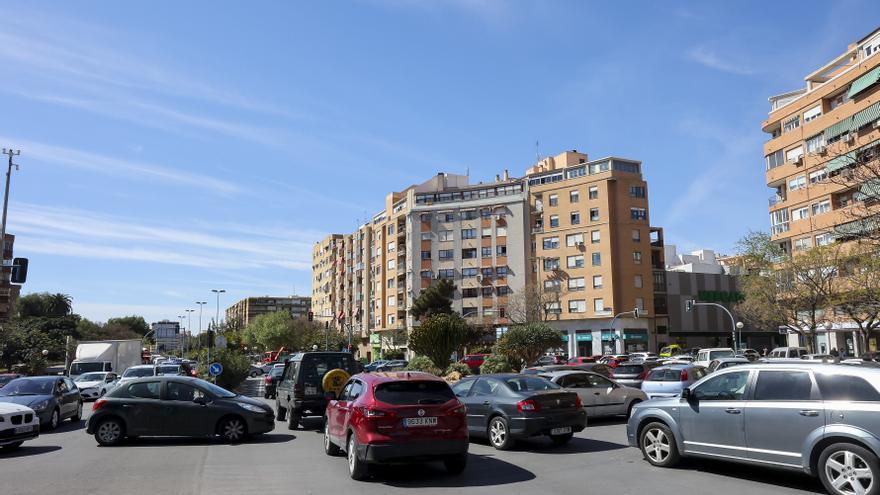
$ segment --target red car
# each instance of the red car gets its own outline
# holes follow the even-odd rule
[[[479,370],[479,369],[485,360],[491,354],[469,354],[464,356],[460,361],[461,363],[465,364],[472,370]]]
[[[469,443],[466,408],[456,397],[445,381],[430,374],[418,372],[359,373],[350,378],[337,398],[330,400],[327,406],[324,436],[324,447],[326,455],[337,455],[342,450],[346,451],[351,479],[360,480],[369,476],[369,464],[422,462],[442,459],[449,473],[460,474],[466,467]]]
[[[587,357],[575,357],[568,360],[567,364],[572,365],[591,363],[596,363],[596,357]]]

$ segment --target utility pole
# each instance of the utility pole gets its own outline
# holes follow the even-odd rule
[[[3,148],[1,153],[8,155],[8,167],[6,175],[5,189],[2,216],[2,225],[0,225],[0,258],[1,256],[4,267],[5,265],[5,239],[7,220],[8,203],[9,197],[12,167],[15,166],[17,171],[19,166],[13,163],[13,156],[20,156],[20,150],[16,150]]]
[[[191,318],[192,314],[195,310],[193,309],[186,309],[185,311],[187,314],[188,321],[187,324],[187,330],[191,338],[192,331]],[[184,354],[187,351],[188,341],[186,333],[184,335]]]

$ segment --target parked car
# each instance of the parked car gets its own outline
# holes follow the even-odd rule
[[[667,364],[679,363],[677,364],[684,363],[692,363],[695,357],[688,354],[683,354],[681,355],[673,356],[669,358],[664,358],[657,361],[664,365]]]
[[[566,356],[558,355],[546,355],[539,358],[533,365],[534,366],[559,365],[566,364],[567,360]]]
[[[403,370],[408,364],[408,361],[404,360],[391,360],[377,367],[375,371],[384,372]]]
[[[263,397],[268,399],[271,398],[275,398],[276,394],[277,383],[280,380],[284,370],[284,364],[277,364],[264,378],[264,392]]]
[[[253,365],[254,364],[250,365],[250,369],[248,375],[251,378],[255,378],[264,374],[263,370],[261,366]]]
[[[588,371],[595,372],[607,377],[611,377],[613,369],[609,365],[601,363],[582,363],[584,364],[568,365],[552,365],[527,368],[521,371],[522,374],[533,375],[555,371]]]
[[[680,354],[682,351],[682,347],[677,344],[671,344],[661,348],[659,353],[659,357],[669,357]]]
[[[390,361],[388,360],[376,360],[364,366],[364,371],[369,372],[373,372],[377,371],[377,368],[383,364],[384,364]]]
[[[599,362],[608,366],[612,368],[616,368],[619,365],[630,360],[628,356],[610,356],[608,357],[602,358]]]
[[[458,474],[466,468],[468,447],[467,411],[461,401],[457,399],[446,382],[428,373],[412,372],[394,372],[390,373],[363,373],[355,375],[347,382],[339,396],[328,402],[324,432],[324,450],[329,455],[336,455],[343,449],[347,454],[350,477],[357,481],[368,476],[370,464],[422,462],[442,459],[449,473]]]
[[[188,376],[188,373],[184,370],[182,365],[178,364],[164,364],[156,367],[156,376]]]
[[[14,379],[0,389],[0,402],[11,402],[29,407],[36,413],[43,428],[53,430],[65,419],[79,421],[82,417],[82,410],[83,402],[78,389],[72,380],[66,377],[52,376],[31,376]]]
[[[467,407],[468,428],[471,436],[488,437],[490,444],[498,450],[505,450],[512,447],[517,439],[538,436],[549,436],[553,443],[558,445],[566,443],[578,432],[585,428],[587,417],[579,397],[576,393],[566,390],[544,378],[518,374],[493,374],[466,378],[453,385],[453,392]]]
[[[804,347],[778,347],[773,349],[767,357],[772,359],[775,358],[799,358],[803,355],[808,354],[808,350]]]
[[[115,382],[119,379],[117,374],[113,372],[89,372],[80,375],[73,380],[79,390],[83,400],[93,400],[104,395],[115,386]]]
[[[620,415],[629,416],[631,410],[634,405],[647,399],[647,395],[639,389],[625,386],[611,379],[593,372],[579,371],[555,371],[539,375],[564,388],[576,392],[580,398],[583,408],[589,417]]]
[[[865,361],[880,361],[880,352],[874,351],[864,352],[859,358]]]
[[[462,363],[467,365],[472,372],[478,374],[481,366],[485,360],[491,354],[469,354],[464,356],[460,361]]]
[[[733,366],[741,365],[750,363],[749,359],[743,358],[733,357],[735,358],[721,358],[713,360],[709,365],[706,370],[707,373],[710,373]]]
[[[880,478],[880,434],[876,409],[880,399],[880,368],[808,363],[791,361],[784,363],[749,364],[717,372],[684,390],[681,397],[646,402],[636,407],[627,425],[628,444],[640,448],[648,462],[655,466],[670,467],[676,464],[681,456],[703,457],[755,464],[778,469],[800,471],[819,477],[828,492],[837,495],[873,493]]]
[[[2,373],[0,376],[0,388],[1,388],[13,379],[18,378],[24,376],[24,375],[16,373]]]
[[[682,389],[687,387],[707,375],[704,367],[688,364],[672,364],[658,367],[653,369],[646,377],[642,384],[641,388],[647,395],[649,399],[672,397],[676,397],[680,395]]]
[[[267,374],[272,370],[275,365],[281,364],[282,365],[286,363],[283,361],[272,361],[274,362],[266,363],[262,364],[260,367],[263,373],[263,374]]]
[[[741,350],[737,357],[741,356],[744,357],[750,361],[755,361],[761,357],[760,353],[754,349],[747,348]]]
[[[260,401],[230,392],[209,382],[193,377],[168,375],[134,379],[120,386],[94,403],[86,428],[87,433],[93,435],[100,445],[117,445],[129,436],[173,436],[206,437],[217,435],[227,442],[240,442],[249,436],[272,431],[275,425],[274,414],[270,406]]]
[[[39,436],[39,417],[32,408],[19,404],[4,402],[0,402],[0,447],[4,450],[13,450],[21,446],[25,441],[34,439]]]
[[[612,370],[612,376],[619,384],[630,387],[640,388],[643,381],[651,369],[660,366],[658,362],[646,361],[648,362],[625,362],[620,364]]]
[[[704,349],[700,349],[694,360],[695,365],[706,367],[714,360],[720,358],[731,358],[735,357],[735,353],[732,348],[706,348]]]
[[[307,352],[297,354],[287,359],[282,376],[276,387],[276,419],[281,420],[287,419],[289,429],[296,429],[303,417],[310,416],[324,417],[327,402],[322,383],[323,379],[327,372],[336,369],[340,369],[351,375],[358,373],[359,367],[349,352]]]
[[[157,367],[162,365],[138,365],[136,366],[132,366],[125,370],[122,375],[119,382],[120,385],[135,379],[145,377],[156,376],[157,372]]]
[[[579,357],[570,358],[566,364],[573,365],[584,364],[595,363],[597,360],[597,358],[592,356],[577,356]]]
[[[837,359],[833,355],[827,354],[805,354],[801,356],[801,360],[814,361],[833,362]]]

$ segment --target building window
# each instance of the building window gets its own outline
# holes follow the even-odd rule
[[[492,248],[490,247],[482,247],[481,250],[481,257],[484,258],[491,258],[492,256]]]
[[[420,272],[420,274],[421,278],[426,279],[432,279],[433,277],[433,272],[429,270],[424,270]]]
[[[637,288],[642,288],[643,286],[643,276],[638,274],[634,276],[634,287]]]
[[[640,310],[644,310],[644,299],[641,297],[636,297],[635,300],[635,305],[636,309]]]
[[[387,234],[390,236],[394,234],[395,230],[395,229],[394,225],[388,225],[387,228]]]
[[[508,273],[508,267],[506,266],[500,266],[496,268],[496,274],[499,278],[504,277],[506,277]]]
[[[592,278],[592,284],[594,289],[601,289],[603,286],[603,279],[602,275],[594,275]]]
[[[498,286],[497,289],[497,295],[500,296],[505,296],[511,293],[509,286]]]
[[[641,264],[642,260],[642,253],[639,251],[633,251],[633,260],[634,264]]]
[[[395,315],[388,315],[387,319],[388,325],[388,326],[392,326],[394,325],[396,320]]]
[[[590,186],[588,189],[588,195],[589,199],[593,200],[594,199],[598,199],[598,187],[596,186]]]
[[[777,210],[770,213],[771,227],[771,234],[777,234],[789,231],[789,210],[782,208],[784,209]]]
[[[393,278],[391,278],[387,280],[387,285],[386,283],[387,288],[394,288],[395,286],[395,279]]]
[[[461,212],[462,218],[462,220],[472,220],[477,218],[477,211],[475,210],[466,210]]]
[[[634,220],[646,220],[647,215],[646,213],[646,209],[644,208],[631,208],[631,219]]]
[[[551,249],[555,249],[559,247],[559,237],[548,237],[543,239],[543,249],[547,250]]]
[[[809,214],[809,209],[806,207],[800,207],[802,208],[792,209],[791,212],[791,216],[794,221],[808,218]]]
[[[421,259],[425,260],[426,259],[431,259],[431,251],[421,251]]]
[[[808,110],[804,114],[804,123],[809,122],[817,118],[822,115],[822,108],[821,103]]]
[[[559,220],[558,215],[550,215],[550,227],[558,227],[559,225]]]
[[[552,271],[560,269],[560,262],[559,258],[545,258],[543,261],[543,267],[545,271]]]
[[[451,230],[442,230],[440,231],[439,232],[439,240],[442,242],[448,241],[452,241],[454,238],[453,231]]]
[[[590,221],[599,221],[600,216],[599,215],[599,208],[591,208],[590,211]]]
[[[444,260],[453,259],[454,255],[454,250],[448,249],[446,250],[440,250],[438,251],[438,255],[439,259]]]
[[[786,133],[792,131],[800,126],[800,117],[801,116],[797,115],[783,122],[783,132]]]
[[[502,226],[498,226],[497,228],[496,226],[496,237],[504,237],[507,235],[507,231],[506,227]]]
[[[483,218],[490,218],[492,213],[490,208],[483,208],[481,209],[480,210],[480,216]]]
[[[580,268],[584,266],[584,255],[576,255],[574,256],[567,256],[567,268]]]
[[[600,231],[598,230],[593,230],[595,231],[591,231],[591,242],[592,244],[596,244],[600,242]]]
[[[578,203],[579,201],[579,191],[575,190],[569,192],[570,199],[570,203]]]
[[[794,248],[793,246],[794,251],[804,251],[810,248],[811,246],[812,239],[808,237],[804,238],[794,240]]]
[[[475,227],[470,229],[462,229],[461,232],[461,238],[464,239],[475,239],[476,237],[476,231]]]
[[[635,242],[640,242],[641,238],[639,229],[633,229],[632,232],[632,241]]]
[[[805,145],[807,153],[818,153],[819,149],[825,145],[824,137],[824,133],[820,133],[807,139]]]
[[[494,294],[494,287],[489,286],[487,287],[482,287],[481,289],[481,293],[484,298],[487,297],[492,297]]]
[[[432,233],[430,232],[425,232],[421,233],[421,240],[426,240],[430,241],[432,238]]]
[[[490,267],[486,267],[488,268],[482,268],[481,270],[481,274],[484,279],[489,279],[493,278],[494,274],[494,269]]]
[[[578,212],[572,212],[571,211],[570,218],[571,225],[576,225],[580,224],[580,213]]]
[[[811,184],[816,184],[825,180],[828,178],[827,168],[822,168],[822,169],[809,173],[809,180]]]
[[[784,164],[784,154],[782,150],[779,150],[775,152],[765,156],[767,170],[775,168]]]
[[[423,214],[421,214],[420,217],[421,222],[426,223],[430,223],[431,221],[431,214],[427,213]]]
[[[550,194],[552,195],[549,195],[548,200],[549,206],[557,206],[558,204],[558,195],[554,194]]]
[[[452,269],[440,269],[438,272],[438,278],[443,279],[450,279],[454,278],[454,270]]]
[[[560,302],[547,302],[549,303],[545,303],[545,309],[546,313],[551,314],[557,314],[561,313],[561,307]]]
[[[462,298],[474,298],[478,297],[479,293],[479,292],[477,288],[464,288],[466,289],[462,289]]]
[[[461,273],[463,278],[464,277],[475,277],[477,276],[479,271],[478,268],[472,267],[468,268],[462,268]]]
[[[463,307],[462,310],[462,317],[467,318],[474,317],[478,316],[478,308],[476,307]]]
[[[796,162],[799,158],[803,156],[803,146],[798,146],[791,149],[786,152],[786,162]]]
[[[492,236],[492,229],[493,228],[490,227],[486,228],[482,228],[481,231],[481,237],[486,238],[488,238]]]
[[[394,242],[389,242],[387,246],[387,251],[390,253],[395,251],[396,247],[396,243]]]
[[[506,245],[499,245],[497,246],[496,247],[496,255],[499,256],[506,256],[507,254]]]
[[[569,247],[573,247],[584,244],[584,239],[583,234],[571,234],[566,236],[566,245]]]
[[[392,260],[388,260],[387,264],[387,268],[388,270],[395,269],[396,265],[396,262],[393,258]]]
[[[831,244],[834,240],[830,233],[823,233],[815,236],[815,240],[816,246],[823,246]]]
[[[594,300],[594,312],[598,313],[602,313],[605,312],[604,301],[605,300],[601,298],[597,298],[595,299]]]
[[[586,308],[586,300],[570,300],[568,303],[570,313],[581,313],[585,312]]]
[[[601,254],[599,253],[592,253],[592,266],[601,266]]]
[[[473,259],[477,258],[477,249],[475,248],[470,248],[466,249],[462,249],[461,253],[462,259]]]
[[[544,280],[544,290],[548,292],[559,292],[561,289],[561,281],[557,279]]]
[[[645,187],[643,186],[630,186],[630,196],[634,198],[645,198],[646,193],[645,191]]]
[[[844,104],[849,101],[850,101],[848,93],[848,90],[844,90],[844,91],[837,95],[831,96],[828,101],[829,106],[831,111],[839,106]]]
[[[831,208],[829,200],[825,200],[820,202],[816,203],[811,206],[812,215],[814,216],[823,214],[828,212]]]
[[[585,279],[582,277],[578,277],[574,278],[568,278],[568,291],[581,291],[585,289]]]

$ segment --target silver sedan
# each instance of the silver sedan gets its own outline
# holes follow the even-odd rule
[[[585,371],[571,370],[573,371],[557,371],[538,374],[541,376],[563,387],[577,393],[580,398],[588,417],[623,415],[629,417],[633,406],[638,403],[647,400],[647,395],[639,389],[622,385],[611,379],[597,373]]]

